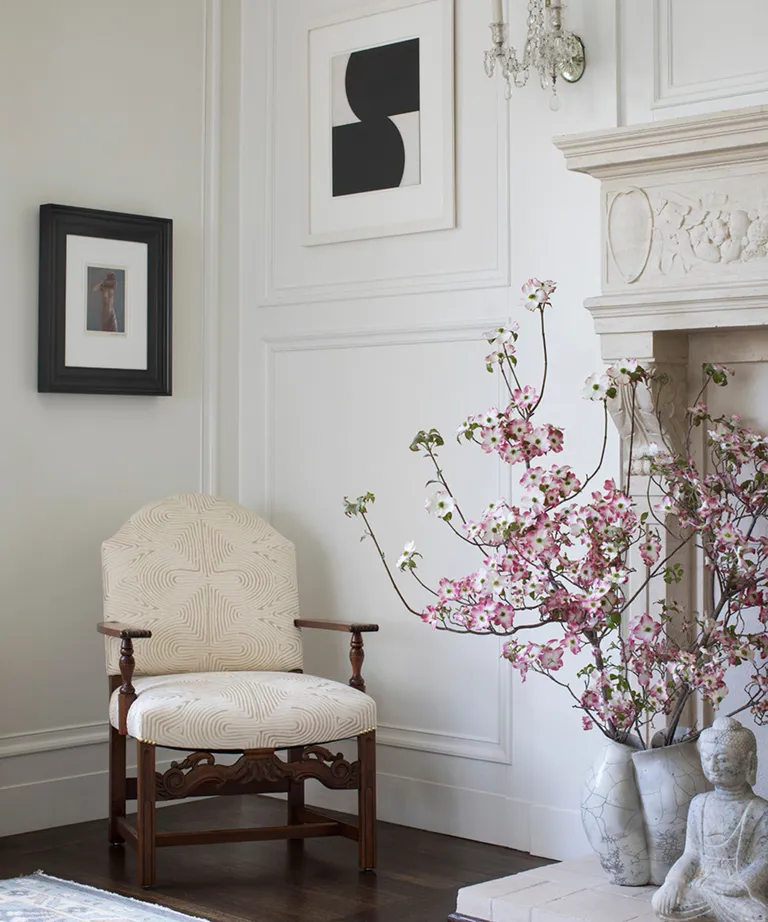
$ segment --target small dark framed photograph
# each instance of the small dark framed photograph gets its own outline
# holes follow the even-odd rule
[[[38,392],[153,395],[171,395],[172,223],[170,219],[48,204],[40,207],[39,343],[38,364]]]

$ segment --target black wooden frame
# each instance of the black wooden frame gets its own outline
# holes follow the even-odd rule
[[[172,390],[172,219],[50,204],[40,206],[39,319],[38,367],[38,392],[171,396]],[[68,234],[146,243],[148,248],[147,337],[147,370],[69,367],[65,364],[66,239]]]

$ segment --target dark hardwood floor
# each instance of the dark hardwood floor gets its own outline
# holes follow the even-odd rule
[[[340,839],[316,839],[301,846],[280,842],[170,848],[158,850],[158,888],[144,892],[135,885],[135,854],[128,848],[110,848],[106,841],[106,820],[0,839],[0,877],[9,878],[42,870],[49,874],[129,896],[157,902],[182,912],[219,922],[444,922],[454,908],[458,888],[550,863],[520,852],[383,823],[379,824],[379,867],[377,873],[359,874],[356,863],[356,843]],[[262,797],[231,797],[166,807],[158,811],[159,830],[235,825],[272,825],[284,821],[284,803]]]

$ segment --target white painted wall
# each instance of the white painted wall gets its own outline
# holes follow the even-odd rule
[[[493,320],[530,318],[517,307],[518,284],[533,273],[561,281],[552,332],[549,416],[569,428],[568,461],[583,469],[594,458],[598,421],[577,395],[581,379],[599,364],[599,346],[581,301],[599,291],[598,183],[567,171],[551,136],[768,100],[768,76],[754,47],[754,67],[744,68],[743,31],[720,28],[736,4],[742,23],[763,14],[760,0],[727,5],[683,0],[571,0],[568,22],[586,41],[589,66],[581,85],[563,90],[563,110],[554,115],[536,86],[517,92],[509,105],[481,71],[488,16],[484,0],[457,0],[457,177],[459,225],[455,231],[303,249],[302,202],[297,192],[305,123],[302,39],[307,23],[336,0],[68,0],[0,0],[0,170],[0,247],[6,322],[0,377],[6,397],[1,568],[6,652],[0,673],[3,701],[0,753],[25,753],[0,760],[0,833],[103,814],[103,680],[99,642],[89,631],[99,612],[98,542],[144,499],[202,485],[239,499],[265,514],[298,544],[303,611],[308,616],[377,619],[383,631],[368,642],[367,677],[381,708],[380,805],[383,818],[566,858],[585,850],[577,808],[583,772],[601,740],[584,733],[560,694],[534,678],[523,686],[499,660],[495,642],[434,635],[400,609],[357,525],[342,517],[341,496],[371,489],[380,494],[375,519],[392,554],[410,537],[429,550],[430,573],[455,572],[465,564],[453,540],[421,511],[425,469],[406,447],[416,428],[433,425],[450,432],[465,414],[496,402],[495,382],[483,372],[480,333]],[[169,215],[176,221],[175,396],[170,400],[44,397],[35,393],[36,207],[47,199]],[[450,447],[444,457],[458,487],[474,509],[505,488],[497,466],[474,450]],[[349,665],[338,637],[308,637],[309,667],[345,680]],[[113,112],[114,142],[105,148],[93,130]],[[522,38],[524,5],[512,0],[513,41]],[[218,294],[221,311],[207,315],[204,353],[201,340],[203,310]],[[705,64],[716,37],[720,54],[715,72]],[[50,691],[43,695],[33,670],[46,675]],[[672,53],[670,79],[658,76]]]
[[[747,67],[741,30],[721,27],[727,14],[717,2],[572,0],[568,21],[586,42],[589,66],[582,84],[563,90],[562,112],[552,115],[545,96],[533,86],[518,92],[508,106],[482,72],[482,53],[488,42],[486,3],[457,0],[457,182],[460,222],[456,231],[306,249],[300,245],[304,219],[300,177],[305,132],[305,90],[296,39],[313,19],[336,5],[330,0],[243,0],[241,112],[240,123],[243,287],[241,301],[240,497],[270,516],[298,544],[302,598],[305,614],[377,619],[383,631],[369,642],[368,679],[381,708],[380,807],[386,819],[524,848],[551,857],[577,856],[586,849],[577,809],[585,769],[601,740],[585,734],[559,691],[534,678],[523,686],[500,661],[496,642],[435,635],[403,611],[388,587],[371,547],[357,543],[361,528],[342,517],[339,498],[371,489],[380,496],[374,517],[391,555],[414,536],[429,553],[425,570],[434,576],[457,572],[468,564],[453,540],[421,511],[426,470],[406,446],[417,428],[434,425],[449,433],[467,413],[496,402],[495,384],[483,371],[478,333],[491,318],[530,318],[517,307],[517,286],[532,273],[561,281],[552,333],[553,376],[547,410],[554,421],[568,425],[569,459],[578,469],[588,466],[596,450],[597,420],[578,395],[582,378],[599,366],[599,347],[582,300],[600,291],[598,183],[589,178],[567,173],[551,136],[757,102],[768,89],[757,47]],[[505,487],[496,466],[469,448],[446,448],[446,465],[473,509]],[[337,638],[311,638],[310,665],[343,679],[348,668]],[[763,15],[760,0],[740,0],[740,22]],[[523,4],[511,3],[513,40],[520,41],[524,22]],[[606,473],[617,468],[614,444]],[[707,64],[717,48],[717,68]]]
[[[104,749],[106,693],[102,643],[93,628],[101,613],[100,543],[145,501],[177,491],[201,488],[202,308],[205,0],[23,0],[1,0],[0,5],[0,260],[3,332],[0,342],[0,392],[2,396],[2,447],[0,451],[0,613],[3,640],[0,671],[0,834],[104,814]],[[39,204],[47,202],[167,216],[174,219],[174,396],[169,398],[37,394],[37,217]]]

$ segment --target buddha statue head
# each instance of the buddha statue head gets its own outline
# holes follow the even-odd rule
[[[728,790],[736,790],[756,783],[757,761],[757,747],[755,734],[735,719],[726,717],[717,719],[712,726],[701,733],[699,743],[703,770],[708,780],[717,788]]]

